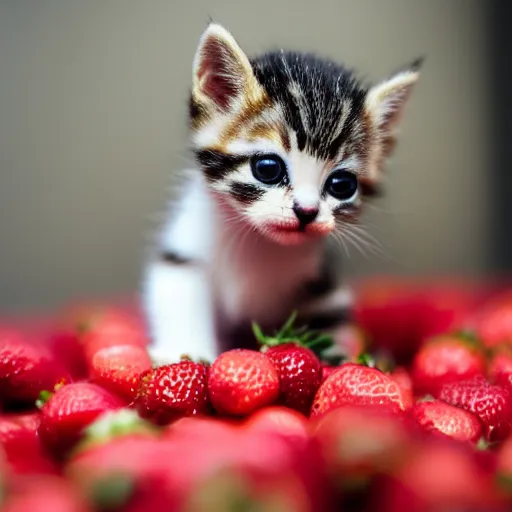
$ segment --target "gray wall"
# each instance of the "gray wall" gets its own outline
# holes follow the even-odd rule
[[[186,164],[186,97],[195,45],[209,15],[227,26],[250,53],[277,46],[315,50],[358,67],[367,78],[376,79],[417,56],[427,55],[423,78],[407,112],[400,145],[387,175],[388,194],[365,219],[385,246],[388,259],[352,257],[348,265],[349,272],[483,272],[489,259],[485,251],[488,197],[485,173],[488,160],[486,105],[486,67],[487,36],[482,18],[485,2],[474,0],[262,0],[247,2],[236,0],[0,0],[0,312],[50,308],[68,299],[94,294],[134,291],[137,287],[144,242],[155,223],[154,215],[163,206],[173,169]]]

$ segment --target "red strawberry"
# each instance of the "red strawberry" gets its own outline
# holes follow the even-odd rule
[[[208,383],[210,400],[215,409],[222,414],[238,416],[245,416],[264,406],[272,404],[279,398],[279,377],[277,371],[271,361],[263,353],[242,349],[234,349],[221,354],[211,366]]]
[[[6,457],[7,462],[13,472],[17,474],[24,473],[52,473],[56,472],[56,468],[44,452],[37,433],[40,421],[40,417],[39,413],[28,413],[26,414],[16,414],[0,415],[0,444]]]
[[[412,440],[401,418],[378,407],[346,406],[329,412],[319,418],[312,421],[311,431],[315,439],[319,441],[329,472],[337,483],[349,487],[354,482],[359,484],[364,480],[381,471],[391,471],[405,458],[412,444]]]
[[[99,386],[89,383],[73,383],[58,389],[41,408],[41,421],[39,432],[42,440],[52,453],[58,456],[62,455],[74,445],[80,438],[84,428],[94,421],[99,415],[107,411],[121,408],[123,404],[121,399]]]
[[[85,360],[90,361],[96,352],[103,348],[120,345],[131,345],[141,347],[147,346],[148,342],[148,337],[143,325],[137,320],[123,312],[113,309],[114,310],[104,309],[86,323],[87,327],[83,327],[80,336],[80,341],[84,348]]]
[[[424,344],[417,353],[413,361],[412,376],[416,395],[430,394],[437,397],[442,386],[448,383],[467,379],[477,375],[483,375],[485,371],[485,361],[482,351],[472,343],[460,337],[449,335],[444,335],[432,339]]]
[[[270,406],[257,411],[244,423],[243,428],[251,432],[260,432],[267,435],[278,435],[285,436],[292,439],[296,442],[303,442],[309,440],[308,423],[307,418],[301,414],[285,407],[277,406]]]
[[[272,362],[278,373],[280,386],[280,399],[283,404],[304,414],[309,415],[311,405],[322,379],[322,374],[320,361],[310,349],[291,343],[285,343],[274,347],[270,347],[264,353]]]
[[[493,354],[488,366],[488,376],[490,381],[511,389],[512,389],[512,347],[504,347]]]
[[[99,505],[98,509],[117,510],[136,512],[163,510],[174,512],[179,509],[176,504],[174,475],[170,475],[168,469],[173,463],[177,464],[175,447],[152,436],[128,435],[114,438],[108,443],[92,445],[89,449],[82,450],[73,456],[65,468],[66,477],[81,488],[84,495],[91,496],[93,502]],[[189,457],[193,459],[192,452],[189,444]],[[122,493],[114,492],[121,486]]]
[[[384,477],[374,489],[371,497],[372,503],[371,511],[380,512],[412,511],[416,512],[445,511],[466,511],[505,512],[508,508],[502,508],[502,498],[495,490],[492,474],[478,464],[473,451],[463,444],[433,439],[419,445],[409,452],[404,464],[389,477]]]
[[[183,508],[188,512],[215,512],[241,509],[259,512],[269,511],[276,512],[313,512],[326,509],[311,501],[308,495],[307,490],[296,474],[292,472],[272,474],[252,468],[239,467],[235,465],[217,471],[198,482],[190,493]]]
[[[479,339],[488,347],[495,347],[504,344],[512,345],[512,295],[508,292],[489,301],[484,307],[478,316],[475,321],[474,329]]]
[[[338,407],[346,405],[369,405],[382,406],[397,412],[405,410],[408,405],[408,399],[401,387],[389,376],[377,369],[352,363],[347,363],[342,365],[322,383],[315,397],[311,411],[312,416],[318,416]]]
[[[509,390],[498,385],[493,385],[489,383],[482,377],[475,377],[474,379],[447,384],[442,388],[439,397],[443,401],[466,410],[476,415],[480,420],[484,426],[484,432],[487,438],[491,442],[500,441],[506,438],[510,433],[512,421],[512,395]]]
[[[151,361],[145,348],[131,345],[121,345],[100,349],[93,357],[90,366],[90,377],[93,381],[111,391],[131,401],[135,398],[139,384],[140,376],[145,372],[151,370]]]
[[[203,414],[208,413],[208,368],[203,364],[187,360],[183,360],[177,363],[161,366],[149,371],[142,376],[135,401],[135,405],[141,416],[150,419],[158,424],[165,424],[184,416]]]
[[[9,330],[0,330],[0,400],[7,402],[21,402],[33,404],[42,390],[53,389],[57,383],[66,381],[69,377],[67,372],[44,347],[28,343],[19,331]]]
[[[338,366],[332,366],[328,364],[322,364],[322,377],[321,382],[325,381],[328,377],[338,369]]]
[[[396,367],[389,375],[401,388],[404,394],[404,397],[406,408],[412,407],[414,400],[413,386],[411,378],[409,374],[405,368],[401,367]]]
[[[508,495],[512,497],[512,436],[503,443],[498,452],[496,472],[498,477],[498,481],[507,493]]]
[[[412,408],[411,414],[421,427],[430,432],[437,432],[460,441],[468,441],[477,442],[480,438],[482,434],[482,426],[478,418],[473,414],[463,409],[448,404],[438,400],[419,402]]]
[[[24,477],[12,491],[2,505],[2,512],[92,512],[84,499],[70,483],[61,478],[52,476],[39,476],[35,477]]]
[[[53,332],[49,337],[47,341],[48,346],[55,358],[58,359],[69,372],[73,379],[78,380],[83,379],[87,377],[87,368],[83,346],[80,342],[77,333],[71,332],[60,331],[58,332]]]
[[[409,279],[381,277],[375,277],[368,280],[359,282],[355,289],[357,301],[355,301],[354,316],[356,323],[381,347],[387,348],[400,358],[407,357],[413,353],[419,342],[418,312],[421,306],[419,300],[418,285]]]

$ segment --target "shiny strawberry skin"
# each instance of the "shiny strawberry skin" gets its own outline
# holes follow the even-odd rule
[[[324,381],[333,373],[338,369],[338,366],[333,366],[326,364],[322,364],[322,382]]]
[[[45,347],[35,344],[28,343],[22,334],[14,330],[0,330],[0,400],[9,403],[22,403],[33,404],[42,390],[52,390],[57,383],[69,381],[69,374],[59,362],[51,354]]]
[[[292,343],[286,343],[268,349],[265,354],[272,362],[278,373],[280,386],[280,400],[284,405],[300,412],[309,416],[311,405],[322,379],[322,374],[321,363],[314,353],[310,350]]]
[[[508,345],[512,346],[512,295],[507,293],[490,300],[477,317],[475,323],[474,329],[479,339],[488,347],[493,348],[502,345]]]
[[[421,427],[427,431],[440,433],[451,438],[461,441],[477,442],[480,438],[482,434],[482,426],[479,419],[473,414],[465,410],[446,403],[439,400],[433,401],[426,401],[415,404],[411,411],[412,416]]]
[[[406,410],[413,406],[414,398],[413,383],[410,375],[406,369],[402,367],[398,367],[388,374],[401,388],[403,392],[404,396],[404,400],[406,405]]]
[[[209,376],[209,394],[212,405],[219,413],[236,416],[245,416],[264,406],[273,404],[277,401],[279,394],[279,378],[278,373],[269,358],[259,352],[243,349],[234,349],[221,354],[211,366]]]
[[[43,442],[51,452],[58,457],[64,454],[80,439],[83,429],[91,423],[102,413],[120,408],[125,404],[120,398],[101,387],[91,383],[79,382],[60,387],[41,408],[41,423],[39,429],[39,433]]]
[[[90,377],[92,381],[113,392],[131,401],[135,398],[139,384],[141,375],[151,369],[151,361],[145,348],[129,345],[122,345],[104,348],[95,353],[90,364]]]
[[[476,377],[472,379],[448,384],[441,389],[439,398],[447,403],[466,410],[476,415],[480,420],[484,427],[484,433],[490,442],[496,442],[505,439],[509,434],[511,430],[512,418],[512,395],[509,390],[498,385],[489,384],[483,377]]]
[[[79,336],[80,343],[82,344],[85,358],[87,362],[90,362],[96,352],[104,348],[120,345],[131,345],[141,347],[147,346],[148,342],[148,338],[144,326],[141,322],[125,313],[114,308],[105,308],[84,319]]]
[[[479,348],[471,346],[465,340],[446,335],[435,338],[425,343],[417,353],[414,359],[411,373],[416,395],[428,394],[437,397],[443,385],[449,383],[467,379],[477,375],[485,375],[485,359]]]
[[[161,366],[149,371],[142,375],[135,401],[135,405],[140,415],[162,425],[182,417],[208,413],[209,408],[208,395],[208,369],[204,364],[196,363],[192,361],[185,360],[178,363]]]
[[[338,407],[348,405],[358,405],[381,406],[396,412],[404,411],[408,406],[408,400],[399,384],[386,374],[377,369],[352,363],[347,363],[342,365],[322,383],[315,397],[311,411],[311,416],[318,416]]]
[[[34,475],[20,480],[13,492],[7,496],[6,500],[2,504],[2,512],[93,512],[86,501],[72,485],[61,477],[45,475]]]
[[[39,474],[56,472],[56,468],[43,449],[38,434],[38,430],[40,422],[40,413],[25,413],[23,414],[10,414],[0,415],[0,445],[10,468],[15,474],[22,474],[35,473]]]
[[[512,390],[512,347],[506,347],[495,352],[490,361],[488,367],[488,377],[490,381],[508,388]]]

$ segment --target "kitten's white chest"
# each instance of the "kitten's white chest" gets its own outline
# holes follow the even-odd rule
[[[226,317],[233,323],[249,319],[262,323],[280,321],[290,314],[290,308],[294,306],[300,285],[309,278],[314,278],[318,269],[320,252],[317,247],[284,247],[267,240],[255,233],[227,233],[219,241],[212,263],[215,294]],[[231,238],[227,243],[226,238]]]

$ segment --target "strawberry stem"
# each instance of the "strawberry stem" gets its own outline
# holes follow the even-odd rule
[[[366,353],[362,353],[357,357],[356,361],[358,364],[373,368],[375,367],[375,361],[374,357],[370,354]]]
[[[292,328],[298,314],[296,310],[294,310],[279,332],[276,334],[276,338],[282,338],[286,335],[292,332]]]
[[[298,315],[297,310],[293,312],[278,332],[273,336],[268,336],[264,334],[261,328],[256,322],[252,322],[252,330],[256,339],[260,343],[262,351],[282,344],[291,343],[308,348],[314,352],[317,356],[322,357],[322,353],[333,346],[333,339],[328,335],[314,331],[308,329],[307,325],[299,327],[293,327]]]
[[[36,407],[40,409],[46,404],[53,395],[53,393],[47,390],[42,390],[39,394],[39,396],[35,403]]]

